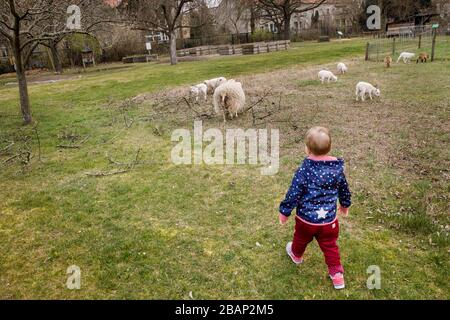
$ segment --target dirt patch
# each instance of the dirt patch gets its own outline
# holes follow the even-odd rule
[[[27,82],[30,84],[34,84],[53,83],[66,80],[73,80],[78,79],[85,75],[92,73],[104,71],[113,71],[127,69],[132,67],[130,66],[125,66],[121,64],[103,64],[93,68],[84,69],[82,68],[68,69],[67,73],[61,74],[55,74],[50,70],[46,69],[42,69],[26,70]],[[10,85],[12,86],[17,85],[15,73],[8,73],[0,75],[0,79],[6,85]]]
[[[56,83],[61,81],[76,80],[80,79],[83,77],[81,75],[77,76],[73,76],[66,75],[68,76],[59,75],[56,75],[52,76],[43,76],[27,80],[28,84],[39,84]],[[9,82],[5,83],[5,86],[16,86],[19,84],[16,82]]]

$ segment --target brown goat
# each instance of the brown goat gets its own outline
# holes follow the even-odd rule
[[[386,56],[384,59],[384,61],[386,68],[390,68],[392,64],[393,61],[391,56]]]
[[[426,63],[429,58],[429,55],[426,53],[420,53],[418,58],[416,62],[417,63],[419,63],[419,61],[423,63]]]

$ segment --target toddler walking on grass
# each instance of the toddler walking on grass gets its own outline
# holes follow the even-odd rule
[[[339,232],[339,224],[337,218],[337,210],[346,217],[351,203],[351,194],[344,173],[344,161],[328,155],[331,149],[331,137],[328,129],[323,127],[313,127],[307,133],[305,150],[307,157],[295,173],[292,184],[287,193],[285,199],[281,202],[279,220],[282,225],[286,223],[294,208],[296,208],[296,221],[294,239],[286,245],[286,252],[295,264],[301,264],[303,260],[303,255],[308,244],[315,238],[324,254],[330,277],[336,290],[345,288],[344,277],[344,271],[340,258],[339,250],[337,243]],[[337,208],[337,199],[341,205]]]

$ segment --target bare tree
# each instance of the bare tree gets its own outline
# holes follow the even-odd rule
[[[153,32],[161,32],[167,35],[169,39],[170,55],[170,60],[172,65],[176,65],[178,61],[176,47],[177,31],[182,31],[182,29],[191,27],[183,17],[186,17],[191,11],[196,9],[201,3],[195,0],[124,0],[119,7],[124,16],[124,19],[135,29]]]
[[[96,1],[82,0],[76,5],[81,9],[80,24],[85,28],[78,30],[74,30],[71,32],[60,32],[60,30],[64,30],[66,22],[63,17],[53,16],[51,20],[41,22],[41,30],[44,28],[48,30],[47,39],[40,41],[41,44],[49,48],[56,73],[61,74],[63,71],[61,60],[58,54],[58,46],[69,34],[78,33],[94,36],[99,32],[109,32],[111,23],[119,23],[120,21],[116,14],[115,10],[109,6],[105,5],[102,1]],[[75,1],[71,0],[59,0],[60,3],[66,2],[63,8],[69,7],[69,5],[73,5]],[[105,28],[106,25],[108,29]]]
[[[211,38],[217,35],[216,22],[215,16],[214,12],[210,9],[209,4],[209,0],[203,0],[198,6],[195,11],[192,11],[189,16],[189,21],[191,26],[190,31],[190,36],[192,39],[196,39]]]
[[[76,30],[69,27],[67,23],[68,16],[67,10],[69,5],[77,5],[80,10],[84,8],[84,15],[93,17],[94,8],[104,3],[100,0],[71,0],[70,2],[65,0],[0,0],[0,34],[4,36],[8,41],[12,49],[15,69],[19,87],[21,113],[25,124],[32,123],[32,118],[25,70],[25,66],[34,49],[40,44],[49,43],[74,32],[83,32],[82,29]],[[93,25],[97,25],[97,21],[91,20]],[[84,27],[81,23],[80,28]]]
[[[441,22],[446,23],[450,23],[450,2],[447,0],[437,0],[434,2],[434,6],[436,10],[436,11],[440,16]]]
[[[277,27],[279,31],[283,33],[284,39],[289,40],[290,38],[290,26],[292,15],[313,10],[326,3],[327,0],[317,0],[306,2],[303,0],[258,0],[258,5],[261,11],[262,17],[267,19],[273,22]]]
[[[220,18],[225,20],[232,28],[234,33],[239,34],[240,32],[240,24],[249,19],[250,9],[251,9],[249,0],[223,0],[222,3],[224,12]]]
[[[249,9],[250,11],[250,23],[251,33],[254,34],[256,30],[256,22],[260,17],[261,16],[260,11],[258,5],[258,0],[247,0]]]
[[[384,19],[385,24],[390,20],[396,21],[407,22],[407,21],[414,22],[417,14],[423,10],[432,9],[432,0],[380,0],[379,4],[381,8]]]
[[[346,18],[349,19],[350,23],[351,23],[352,31],[360,31],[365,24],[367,19],[365,10],[366,8],[364,5],[364,1],[362,0],[347,0],[345,3],[346,7],[342,10]]]

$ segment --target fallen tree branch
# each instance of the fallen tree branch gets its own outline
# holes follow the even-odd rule
[[[76,149],[81,148],[81,147],[90,137],[90,135],[89,134],[86,138],[79,142],[81,143],[74,145],[64,145],[62,144],[56,146],[59,148],[72,149]]]
[[[69,149],[77,149],[81,147],[80,145],[57,145],[58,148]]]
[[[109,154],[108,153],[107,151],[106,156],[106,157],[110,164],[112,164],[120,166],[129,166],[129,163],[123,163],[113,160]]]
[[[256,102],[247,108],[246,108],[244,112],[249,112],[247,111],[251,110],[255,107],[261,103],[271,94],[271,90],[266,90],[262,97]]]
[[[28,163],[30,161],[31,153],[32,152],[26,151],[19,153],[12,156],[3,161],[2,164],[5,164],[17,158],[23,156],[21,155],[26,155],[26,161],[23,162]]]
[[[11,142],[10,144],[0,150],[0,154],[4,153],[6,151],[11,148],[14,144],[14,142]]]
[[[269,113],[265,115],[260,117],[256,117],[255,120],[262,120],[267,118],[273,115],[273,113],[271,112],[267,112]]]
[[[107,172],[102,172],[86,173],[87,176],[98,177],[103,177],[115,175],[120,174],[122,174],[130,171],[130,169],[125,169],[123,170],[118,170]]]
[[[17,154],[15,155],[14,155],[10,157],[3,161],[3,164],[5,164],[13,160],[21,155],[22,154]]]
[[[182,97],[189,108],[190,109],[195,113],[197,117],[210,119],[211,118],[214,116],[211,114],[205,113],[201,113],[194,109],[189,101],[186,97]]]
[[[112,163],[118,165],[124,165],[128,166],[124,169],[120,170],[114,170],[107,172],[101,172],[103,171],[97,172],[90,172],[86,173],[87,176],[98,177],[103,177],[121,174],[126,173],[134,169],[135,165],[139,162],[139,156],[141,151],[140,147],[136,153],[136,154],[133,162],[128,164],[123,164],[119,162],[112,160],[108,155],[107,159]]]
[[[200,116],[200,113],[192,107],[190,103],[186,97],[183,97],[184,100],[189,108],[190,109],[198,116]]]

